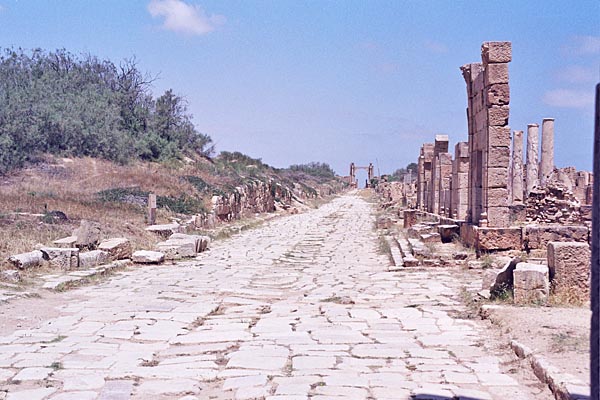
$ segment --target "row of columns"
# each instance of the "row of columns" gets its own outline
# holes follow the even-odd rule
[[[554,118],[544,118],[542,124],[542,134],[541,157],[538,157],[539,153],[539,124],[528,124],[527,129],[526,163],[524,171],[523,164],[523,131],[514,131],[512,141],[511,180],[512,188],[511,192],[512,198],[512,203],[522,203],[529,194],[537,187],[544,186],[554,169]]]

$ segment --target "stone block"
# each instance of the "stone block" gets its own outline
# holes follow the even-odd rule
[[[483,276],[482,285],[482,290],[489,290],[492,298],[500,295],[507,290],[512,290],[514,286],[513,273],[517,264],[522,262],[521,258],[517,257],[517,258],[505,260],[503,268],[486,270]]]
[[[97,222],[85,220],[81,220],[80,225],[73,233],[76,239],[75,247],[84,248],[95,249],[100,242],[101,228],[100,224]]]
[[[420,238],[423,243],[439,243],[441,242],[441,238],[439,233],[427,233],[420,235]]]
[[[492,188],[488,189],[487,193],[488,207],[508,207],[509,202],[508,199],[508,190],[505,188],[501,188],[495,187],[497,188]]]
[[[488,169],[488,179],[487,186],[490,188],[506,188],[509,176],[508,175],[508,169],[504,167],[492,167]]]
[[[450,224],[446,225],[438,225],[438,232],[440,236],[442,243],[449,243],[458,238],[460,233],[460,229],[458,225]]]
[[[488,167],[501,167],[508,168],[510,160],[510,147],[497,147],[493,146],[489,148],[488,155]]]
[[[587,243],[573,242],[549,242],[547,249],[547,256],[550,280],[553,280],[555,289],[568,288],[577,288],[585,290],[589,290],[590,278],[590,266],[591,254],[590,247]]]
[[[585,226],[550,225],[529,225],[525,227],[524,243],[527,250],[538,249],[546,250],[549,242],[576,242],[589,243],[589,229]]]
[[[489,86],[495,84],[509,84],[509,74],[508,63],[499,63],[497,64],[490,64],[486,66],[485,74],[486,86]]]
[[[490,126],[507,126],[509,119],[509,108],[508,104],[503,106],[493,106],[488,109],[488,122]],[[505,144],[500,144],[503,145]]]
[[[403,213],[403,227],[405,228],[409,228],[416,224],[417,222],[417,210],[404,210]]]
[[[133,253],[132,256],[132,260],[134,263],[149,264],[157,264],[162,263],[165,259],[165,254],[161,252],[153,251],[141,250]]]
[[[500,105],[498,106],[508,105],[510,102],[510,90],[508,84],[493,84],[486,88],[487,100],[487,105]]]
[[[40,249],[42,253],[44,260],[48,261],[51,267],[56,268],[63,270],[68,270],[75,269],[79,267],[79,248],[56,248],[47,247]]]
[[[482,58],[483,64],[498,63],[509,63],[512,59],[512,47],[511,42],[484,42],[481,49]]]
[[[210,238],[208,236],[196,235],[191,235],[179,233],[175,233],[168,238],[171,240],[187,240],[194,241],[195,245],[196,252],[199,253],[207,250],[209,246],[210,242]]]
[[[187,240],[170,239],[166,241],[158,243],[156,246],[156,250],[165,254],[165,260],[175,260],[185,258],[195,257],[197,253],[195,249],[195,243]]]
[[[71,248],[76,247],[75,245],[77,241],[77,237],[75,236],[70,236],[63,238],[53,241],[53,245],[56,247],[61,248]]]
[[[495,207],[489,207],[487,208],[489,227],[506,228],[510,226],[510,222],[511,214],[509,208],[505,206]]]
[[[31,252],[18,254],[9,257],[8,259],[9,263],[16,268],[22,270],[40,266],[43,262],[43,254],[40,250],[36,250]]]
[[[547,300],[549,293],[549,271],[548,266],[544,265],[525,263],[518,263],[513,273],[514,287],[514,298],[515,304],[543,303]]]
[[[17,283],[21,281],[21,276],[18,270],[15,270],[9,269],[7,270],[1,270],[0,273],[0,281],[8,282],[13,283]]]
[[[102,241],[98,247],[98,249],[108,252],[110,255],[111,260],[119,260],[129,258],[131,258],[132,252],[132,244],[128,239],[124,238],[113,238]]]
[[[167,238],[176,233],[180,233],[181,227],[178,223],[172,223],[170,224],[162,224],[152,225],[145,228],[145,230],[156,234],[162,237]]]
[[[521,228],[483,228],[475,227],[476,237],[476,247],[480,250],[486,251],[509,250],[513,249],[520,250],[522,246],[522,233]]]
[[[455,158],[468,158],[469,156],[469,151],[468,142],[457,142],[455,146]]]
[[[79,252],[79,268],[85,269],[90,268],[108,263],[111,259],[110,255],[108,252],[101,250],[94,250],[86,252]]]

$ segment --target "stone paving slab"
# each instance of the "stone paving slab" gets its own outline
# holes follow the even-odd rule
[[[455,271],[443,268],[390,270],[389,258],[377,252],[377,232],[373,231],[375,207],[353,192],[307,213],[287,216],[218,243],[196,260],[119,272],[109,280],[63,293],[58,315],[31,329],[20,329],[0,338],[0,399],[97,399],[108,400],[145,399],[266,399],[274,400],[315,399],[452,399],[551,399],[551,395],[536,382],[514,370],[508,359],[509,350],[499,352],[484,325],[454,317],[465,309],[457,299],[462,287],[469,284],[456,279]]]

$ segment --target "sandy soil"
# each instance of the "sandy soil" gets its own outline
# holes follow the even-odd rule
[[[491,312],[490,319],[494,324],[500,326],[504,334],[517,341],[527,346],[537,354],[541,354],[549,363],[565,372],[573,375],[584,382],[589,384],[589,336],[591,311],[583,308],[529,307],[504,306]]]

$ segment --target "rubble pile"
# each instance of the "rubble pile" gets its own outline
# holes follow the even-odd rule
[[[542,188],[534,188],[531,192],[526,200],[526,222],[531,223],[544,223],[568,225],[579,224],[583,224],[582,216],[580,211],[581,205],[579,201],[575,196],[572,191],[559,183],[553,182]]]

